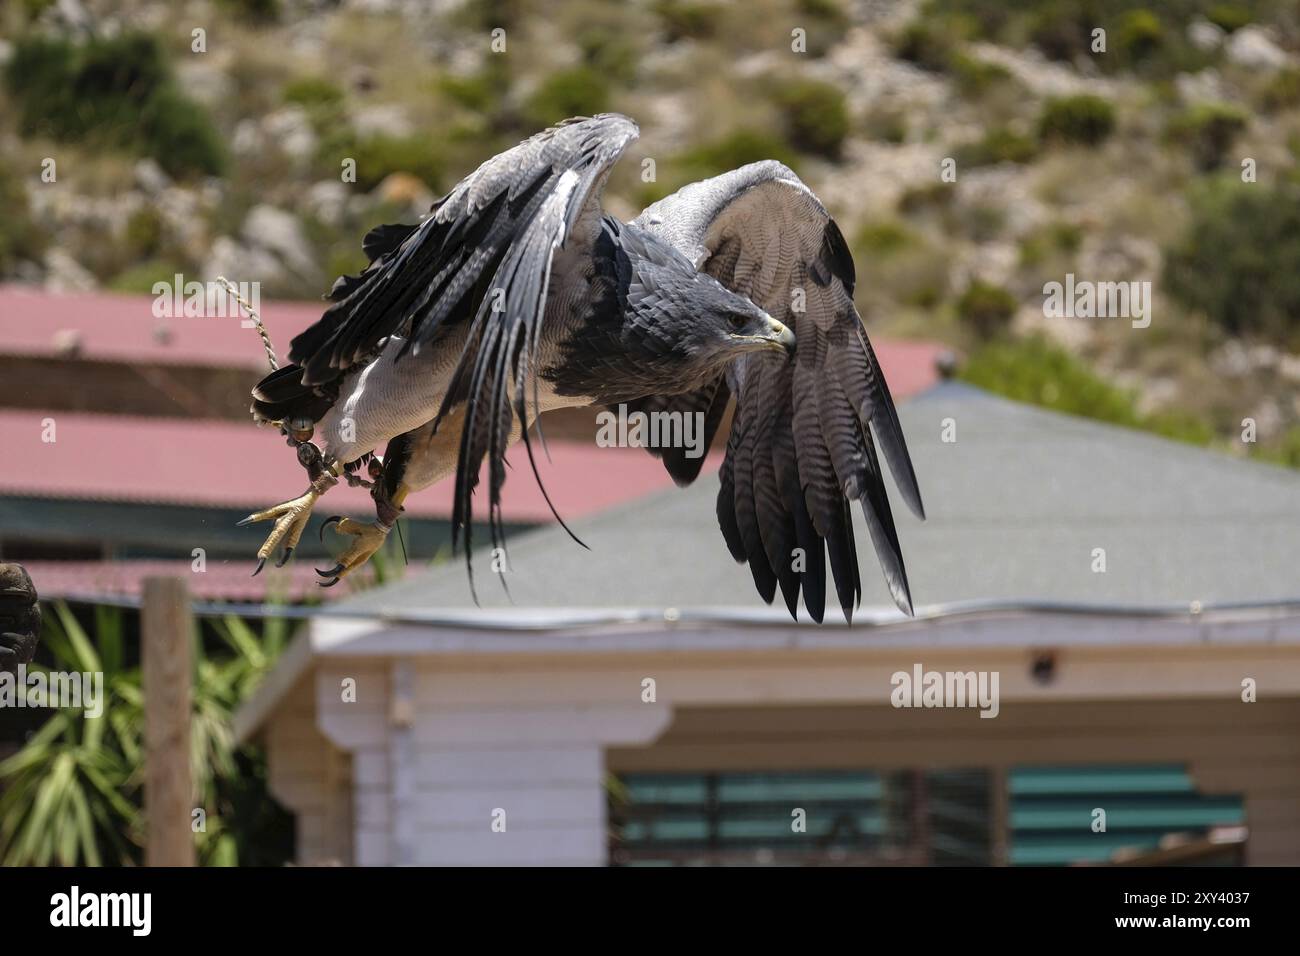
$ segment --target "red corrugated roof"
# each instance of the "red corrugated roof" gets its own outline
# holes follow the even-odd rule
[[[141,501],[254,509],[264,507],[302,492],[306,475],[276,430],[236,423],[0,410],[0,444],[7,458],[0,472],[0,495],[75,499]],[[551,441],[551,463],[539,454],[539,467],[552,498],[563,515],[578,517],[671,485],[663,466],[640,449],[602,448],[570,442]],[[551,514],[535,481],[530,477],[523,448],[515,448],[510,459],[515,468],[502,499],[507,521],[546,521]],[[407,514],[417,517],[445,517],[451,513],[452,484],[447,480],[408,499]],[[373,507],[366,491],[341,485],[328,492],[329,509],[367,512]],[[45,418],[53,419],[55,442],[43,442]]]
[[[896,402],[929,389],[939,381],[938,358],[947,350],[946,346],[931,342],[899,341],[882,341],[872,340],[872,346]]]
[[[56,294],[18,285],[0,285],[0,354],[47,357],[59,355],[70,338],[77,341],[76,357],[94,361],[191,365],[265,369],[265,352],[255,329],[241,327],[242,313],[221,318],[177,317],[154,317],[152,296],[99,293]],[[260,314],[277,348],[286,352],[291,338],[321,317],[325,302],[261,302]]]
[[[300,492],[305,485],[303,470],[276,431],[239,423],[0,409],[0,444],[6,459],[0,471],[0,494],[78,499],[164,502],[253,509],[268,506]],[[58,295],[12,286],[0,286],[0,352],[41,357],[57,354],[57,333],[71,330],[80,337],[82,358],[121,363],[149,362],[264,368],[265,358],[256,332],[241,327],[239,318],[154,318],[151,297],[102,294]],[[605,449],[579,443],[552,441],[552,463],[541,462],[543,477],[561,515],[579,517],[671,485],[659,462],[639,449]],[[926,389],[936,381],[935,358],[941,347],[931,343],[878,342],[875,349],[897,399]],[[550,512],[519,448],[511,453],[516,472],[505,488],[503,507],[507,521],[549,521]],[[320,317],[321,304],[263,302],[263,316],[276,344],[285,350],[291,336]],[[452,490],[449,480],[410,498],[406,508],[416,518],[450,515]],[[329,493],[330,508],[366,512],[372,507],[365,491],[340,486]],[[56,442],[43,442],[44,418],[54,419]],[[153,335],[159,326],[171,332],[165,342]],[[715,470],[720,457],[714,454],[705,469]]]

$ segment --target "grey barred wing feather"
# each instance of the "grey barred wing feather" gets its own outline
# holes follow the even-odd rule
[[[368,234],[363,246],[372,263],[360,275],[339,279],[330,297],[335,300],[320,321],[293,340],[290,359],[303,368],[302,383],[317,386],[374,357],[391,335],[404,338],[403,352],[430,347],[453,325],[467,325],[466,343],[437,419],[463,403],[465,419],[457,464],[452,533],[464,532],[467,556],[470,549],[471,501],[483,460],[489,459],[489,523],[495,544],[500,530],[500,495],[513,416],[518,415],[527,445],[527,383],[535,364],[554,253],[562,247],[593,243],[600,224],[599,196],[610,168],[639,133],[634,122],[618,114],[605,114],[561,123],[488,160],[443,198],[419,226],[382,226]]]
[[[747,562],[760,595],[770,603],[779,587],[793,617],[801,594],[812,618],[823,620],[828,569],[847,620],[860,600],[861,590],[850,504],[859,501],[892,598],[906,614],[912,611],[910,590],[876,448],[877,440],[903,498],[918,517],[924,517],[920,493],[890,392],[852,300],[856,271],[838,226],[810,190],[784,164],[759,162],[687,187],[647,208],[635,223],[673,244],[703,270],[795,329],[796,349],[792,357],[759,352],[734,361],[724,383],[737,400],[722,470],[716,514],[729,550],[737,562]]]
[[[696,390],[668,395],[651,395],[624,404],[629,412],[640,412],[650,416],[665,414],[673,416],[699,416],[703,425],[700,448],[707,453],[725,416],[730,398],[730,391],[725,378],[720,377]],[[699,475],[705,461],[705,454],[693,455],[693,449],[684,445],[667,444],[662,446],[649,444],[646,449],[650,454],[661,459],[666,469],[677,485],[683,487],[690,485]]]

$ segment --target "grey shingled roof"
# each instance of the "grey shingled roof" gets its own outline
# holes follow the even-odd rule
[[[1154,436],[1014,403],[963,384],[945,383],[902,404],[899,411],[927,508],[928,521],[915,520],[889,486],[916,608],[973,600],[1055,602],[1127,607],[1274,601],[1300,598],[1300,474],[1282,468],[1239,460]],[[591,550],[582,550],[557,526],[510,538],[509,600],[481,555],[475,571],[482,608],[763,608],[747,568],[731,561],[714,517],[717,475],[703,476],[692,488],[656,494],[573,525]],[[411,573],[401,582],[335,605],[338,612],[413,614],[473,608],[463,561]],[[891,606],[860,512],[857,521],[864,608]],[[1092,572],[1093,548],[1105,548],[1107,573]],[[956,442],[940,440],[946,418],[955,420]],[[840,618],[832,592],[827,600],[827,622]],[[527,471],[516,469],[511,481],[532,480]]]

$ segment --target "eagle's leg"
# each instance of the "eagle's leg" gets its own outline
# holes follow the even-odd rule
[[[452,409],[438,428],[436,418],[391,439],[386,448],[381,463],[372,458],[369,464],[370,476],[375,480],[370,492],[376,504],[376,520],[370,524],[340,517],[329,518],[324,525],[334,524],[341,533],[355,536],[355,540],[332,569],[317,572],[325,579],[321,586],[329,587],[351,572],[364,565],[383,544],[403,509],[402,504],[409,494],[429,487],[453,472],[463,418],[463,408]]]
[[[338,482],[339,465],[326,465],[315,445],[303,442],[299,447],[299,459],[309,473],[310,484],[306,492],[300,496],[250,515],[238,522],[238,526],[266,520],[274,520],[274,527],[257,553],[258,563],[253,575],[260,573],[271,554],[283,543],[285,552],[275,566],[282,568],[292,555],[310,518],[311,512],[317,499]]]
[[[322,538],[326,527],[333,525],[338,532],[352,536],[354,540],[335,565],[327,570],[317,569],[317,573],[324,579],[320,583],[322,587],[332,587],[348,574],[364,565],[383,545],[402,511],[402,502],[410,491],[405,484],[399,483],[390,493],[381,477],[371,491],[376,504],[376,521],[366,523],[342,516],[332,516],[325,521],[321,529]]]

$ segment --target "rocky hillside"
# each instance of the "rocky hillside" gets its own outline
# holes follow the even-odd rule
[[[767,156],[789,162],[824,198],[853,244],[859,268],[859,305],[873,329],[951,342],[968,378],[1019,398],[1300,465],[1300,12],[1282,0],[1020,0],[672,0],[528,2],[521,0],[15,0],[0,9],[0,199],[0,279],[54,287],[143,291],[174,274],[261,280],[265,296],[317,297],[337,274],[360,266],[359,236],[375,222],[418,218],[432,199],[489,154],[564,116],[616,108],[639,119],[644,135],[611,184],[608,206],[626,216],[685,182]],[[1045,315],[1046,284],[1149,282],[1148,322]]]

